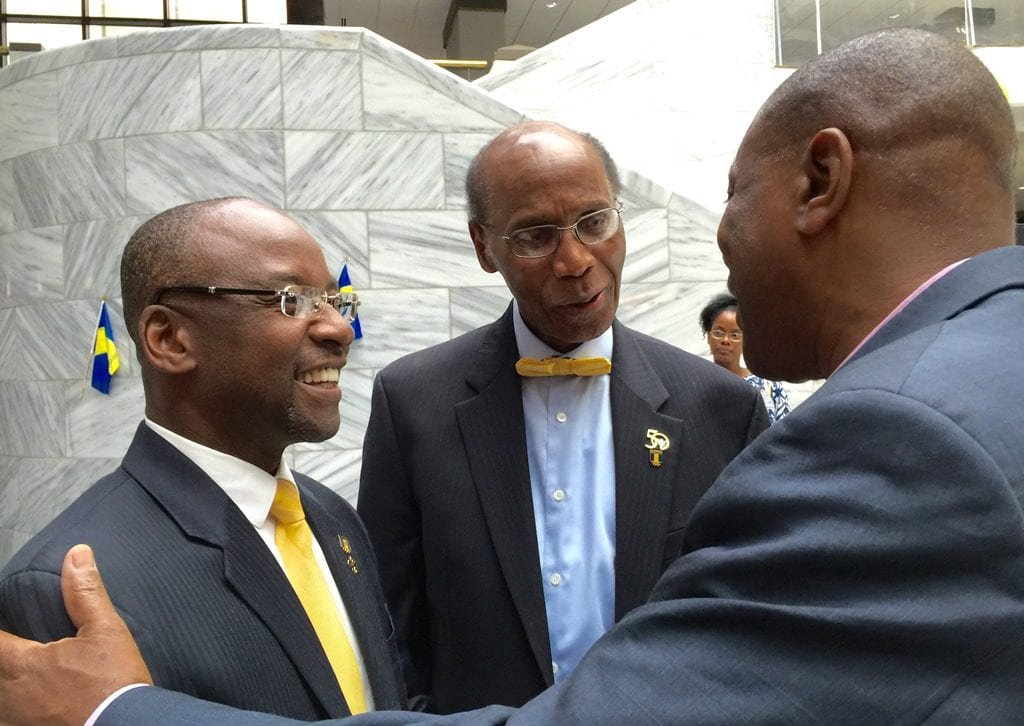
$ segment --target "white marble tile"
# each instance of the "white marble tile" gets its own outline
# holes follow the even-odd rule
[[[15,230],[12,201],[15,194],[13,171],[13,163],[9,161],[0,161],[0,234]]]
[[[395,287],[481,286],[495,285],[495,278],[480,268],[468,230],[464,212],[460,211],[399,211],[395,212],[370,212],[369,218],[370,256],[371,274],[374,288]]]
[[[442,90],[436,90],[425,84],[420,77],[411,77],[375,59],[364,56],[362,64],[365,125],[368,130],[433,130],[477,132],[482,131],[494,133],[504,128],[504,124],[462,103],[460,98],[453,100],[450,95]]]
[[[625,229],[627,250],[622,279],[626,283],[668,281],[670,277],[667,214],[664,208],[655,209],[631,209],[623,211],[623,222]]]
[[[357,293],[364,288],[371,286],[372,282],[369,272],[369,248],[367,214],[363,212],[297,211],[288,214],[310,232],[320,245],[329,269],[339,276],[343,265],[347,261],[350,278]]]
[[[64,228],[63,257],[65,293],[68,298],[116,298],[121,296],[119,275],[121,252],[132,234],[148,217],[143,215],[89,221],[69,224]]]
[[[36,380],[0,382],[0,455],[24,457],[66,456],[66,443],[63,423],[65,415],[63,390],[65,384],[59,381]]]
[[[116,459],[90,458],[76,460],[63,458],[32,458],[13,461],[8,485],[0,491],[0,526],[33,534],[47,524],[76,499],[99,478],[115,469],[120,461]]]
[[[59,223],[123,215],[125,210],[124,149],[122,139],[109,139],[61,146],[24,155],[12,161],[13,179],[15,194],[12,200],[14,224],[17,229],[44,226]]]
[[[717,245],[717,229],[720,216],[683,197],[674,196],[668,210],[668,222],[671,264],[671,280],[676,281],[699,281],[726,280],[728,273]]]
[[[0,235],[0,282],[2,286],[0,293],[0,307],[27,307],[36,302],[63,300],[62,229],[59,225]]]
[[[310,445],[301,444],[294,447],[294,469],[319,481],[333,490],[355,506],[357,501],[359,480],[361,465],[361,448],[341,450],[323,450],[315,449]]]
[[[72,457],[102,457],[119,458],[124,455],[144,414],[145,404],[141,378],[123,375],[123,370],[114,375],[109,394],[102,394],[87,384],[84,389],[78,381],[66,384],[68,454]]]
[[[123,57],[160,52],[233,48],[272,48],[280,46],[280,32],[278,26],[250,24],[220,24],[183,27],[138,32],[119,37],[118,55]]]
[[[281,47],[286,48],[302,48],[332,50],[359,50],[363,36],[367,31],[361,28],[321,27],[286,25],[281,27]]]
[[[464,209],[466,205],[465,180],[469,165],[475,156],[498,132],[493,133],[445,133],[443,138],[444,152],[445,203],[448,209]]]
[[[493,321],[502,315],[512,298],[510,291],[503,285],[498,287],[453,288],[450,293],[451,337],[456,337]]]
[[[164,53],[90,62],[58,71],[59,135],[62,143],[118,136],[199,129],[202,125],[202,111],[198,52]]]
[[[56,145],[58,138],[57,107],[58,91],[57,74],[45,73],[9,85],[0,89],[0,138],[4,142],[0,146],[0,160],[6,160],[34,151]]]
[[[69,380],[90,385],[88,381],[100,301],[96,299],[32,305],[17,309],[17,324],[22,343],[23,364],[29,378],[37,380]],[[108,309],[122,367],[116,377],[131,375],[133,364],[119,301],[111,299],[108,303]]]
[[[18,327],[18,317],[16,308],[2,308],[0,312],[0,381],[23,380],[29,378],[29,372],[25,365],[20,331]]]
[[[360,299],[366,303],[359,313],[364,337],[352,346],[349,356],[349,365],[355,368],[380,368],[401,356],[447,340],[451,329],[449,317],[449,292],[446,287],[416,289],[368,289],[360,292]]]
[[[132,214],[154,214],[175,205],[191,201],[236,195],[249,196],[278,208],[282,208],[284,195],[282,134],[277,131],[234,131],[191,132],[134,137],[126,140],[126,158],[128,211]]]
[[[420,85],[433,89],[449,100],[444,105],[450,105],[454,102],[497,122],[498,128],[508,126],[522,116],[520,111],[484,93],[476,87],[444,69],[425,61],[420,57],[382,37],[367,31],[362,44],[365,67],[373,67],[373,63],[366,64],[368,60],[380,62]],[[369,113],[370,104],[367,100],[366,105]],[[417,90],[416,95],[422,94],[423,90]]]
[[[622,190],[620,194],[620,200],[624,206],[637,207],[666,207],[672,195],[671,191],[629,168],[618,168]]]
[[[319,130],[360,131],[364,130],[360,55],[354,52],[327,50],[299,50],[283,49],[281,59],[285,126],[290,129]]]
[[[281,65],[280,51],[276,48],[266,49],[217,50],[203,51],[200,55],[203,129],[278,129],[282,124]]]
[[[718,283],[674,283],[624,285],[621,293],[618,317],[624,324],[696,354],[706,351],[706,346],[698,324],[699,311],[713,295],[723,290],[725,285]]]
[[[442,209],[444,204],[443,151],[441,134],[369,132],[345,133],[291,131],[285,133],[287,207],[291,209]]]
[[[104,38],[84,41],[71,45],[34,54],[0,70],[0,87],[28,77],[63,67],[116,57],[117,53],[117,38]]]

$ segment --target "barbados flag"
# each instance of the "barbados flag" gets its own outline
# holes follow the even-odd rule
[[[91,386],[104,394],[109,394],[110,385],[112,377],[119,368],[119,358],[105,301],[102,302],[95,336]]]
[[[347,268],[347,262],[345,262],[339,276],[338,281],[339,292],[346,293],[354,292],[353,287]],[[363,335],[361,330],[361,326],[357,312],[354,318],[350,323],[353,330],[355,339],[360,339]]]

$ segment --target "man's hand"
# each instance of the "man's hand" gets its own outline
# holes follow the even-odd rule
[[[99,574],[91,549],[85,545],[77,545],[68,552],[63,563],[61,579],[63,599],[70,618],[77,629],[77,636],[45,644],[19,638],[0,630],[0,724],[44,724],[81,726],[100,703],[110,694],[122,686],[134,683],[152,683],[151,676],[129,631],[114,609]]]

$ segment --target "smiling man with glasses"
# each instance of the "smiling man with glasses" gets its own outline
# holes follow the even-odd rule
[[[501,274],[514,299],[501,319],[445,344],[408,356],[383,369],[376,379],[364,450],[359,509],[377,549],[385,591],[412,662],[408,689],[426,708],[443,713],[495,703],[519,705],[569,674],[588,647],[629,610],[645,601],[660,573],[679,552],[690,509],[726,464],[767,424],[757,392],[709,363],[616,322],[626,244],[616,167],[604,147],[594,138],[551,123],[526,122],[497,135],[472,161],[466,182],[470,236],[481,268]]]
[[[406,705],[397,656],[370,545],[354,510],[332,490],[290,469],[283,455],[289,444],[329,439],[339,428],[340,376],[354,335],[349,324],[359,306],[356,294],[339,292],[318,245],[306,230],[278,211],[244,198],[191,203],[162,212],[138,228],[122,255],[121,280],[125,322],[135,346],[145,394],[145,418],[118,469],[98,482],[15,555],[0,577],[0,627],[48,641],[74,632],[63,609],[58,578],[63,550],[77,542],[89,543],[102,559],[108,589],[137,639],[155,682],[221,703],[304,718],[321,718]]]

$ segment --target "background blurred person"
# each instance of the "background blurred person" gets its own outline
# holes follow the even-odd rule
[[[737,319],[737,299],[729,293],[721,293],[712,298],[702,310],[699,319],[701,328],[706,337],[714,362],[718,365],[743,378],[760,391],[772,424],[791,411],[787,392],[780,382],[768,380],[752,373],[741,364],[743,349],[743,334]]]

